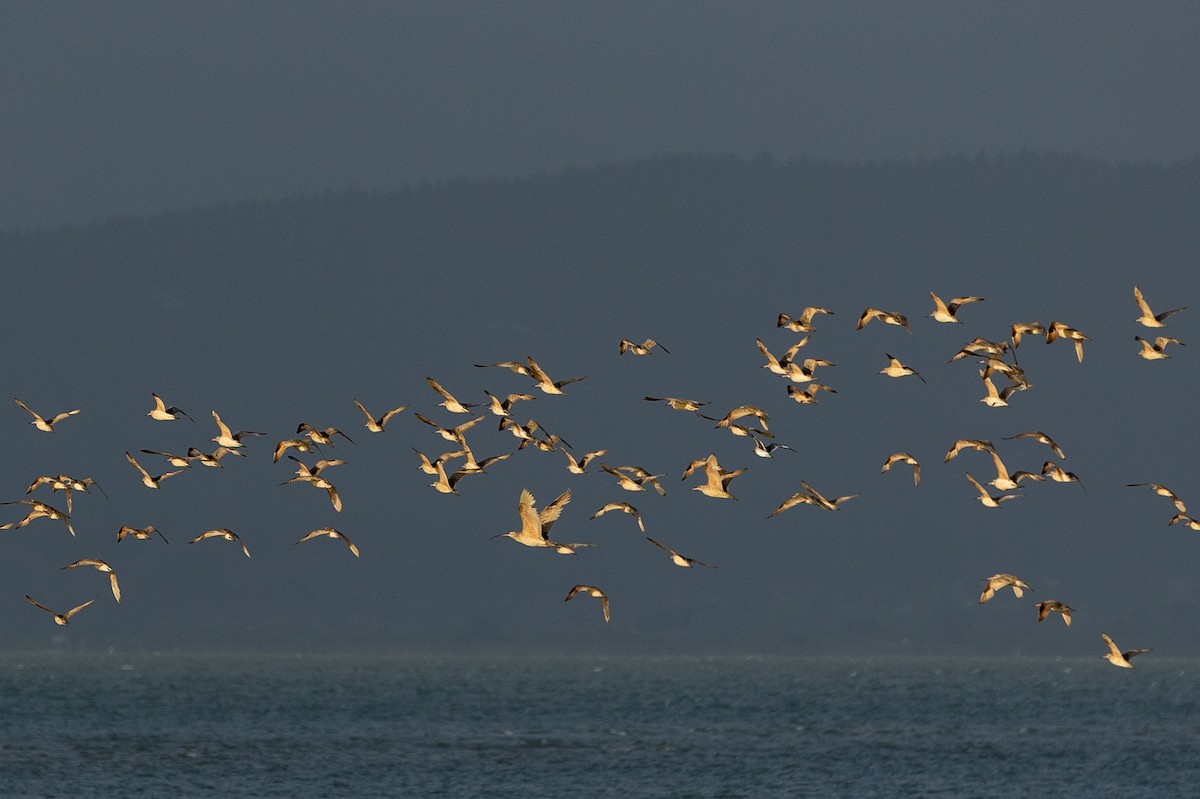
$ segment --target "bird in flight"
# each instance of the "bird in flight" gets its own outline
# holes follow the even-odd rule
[[[142,482],[147,488],[154,489],[159,489],[161,481],[178,474],[186,469],[180,469],[164,473],[157,476],[153,476],[138,463],[129,452],[125,451],[125,456],[128,461],[142,476]]]
[[[637,508],[626,502],[609,502],[596,511],[590,518],[595,519],[611,511],[619,511],[633,516],[640,530],[644,533],[645,531],[644,524],[640,513]]]
[[[69,515],[43,502],[36,500],[23,499],[14,501],[0,502],[0,504],[21,504],[28,505],[31,509],[23,519],[18,522],[10,522],[0,526],[0,530],[17,529],[23,528],[35,519],[44,518],[63,521],[71,535],[75,538],[75,532],[71,523]]]
[[[904,376],[913,375],[918,376],[922,382],[927,382],[916,370],[906,365],[902,364],[900,360],[889,354],[885,354],[889,361],[888,366],[881,370],[878,374],[883,374],[893,378],[899,378]]]
[[[913,469],[913,474],[914,486],[919,486],[920,482],[920,465],[917,459],[907,452],[897,452],[889,455],[883,465],[880,474],[888,472],[893,465],[898,462],[911,465]]]
[[[550,540],[548,536],[549,531],[571,499],[571,489],[567,488],[556,499],[539,512],[536,508],[534,495],[527,489],[523,489],[519,497],[518,512],[522,525],[520,530],[503,533],[492,536],[493,539],[500,537],[509,537],[527,547],[555,547],[557,543]]]
[[[673,563],[678,566],[684,568],[692,568],[695,566],[699,566],[707,568],[717,568],[714,566],[683,555],[671,548],[664,545],[650,537],[646,539],[656,546],[668,552]]]
[[[668,407],[675,410],[690,412],[699,412],[700,408],[710,403],[683,398],[669,397],[658,397],[644,396],[644,400],[654,402],[665,402]]]
[[[218,435],[209,440],[216,442],[219,446],[234,449],[244,446],[241,442],[242,438],[248,436],[261,436],[266,434],[253,431],[239,431],[234,434],[224,422],[215,410],[210,412],[218,428]]]
[[[651,354],[651,350],[656,347],[662,349],[665,353],[670,354],[668,349],[653,339],[648,338],[639,344],[627,339],[622,339],[619,344],[619,356],[627,352],[631,352],[635,355],[640,356],[645,356]]]
[[[979,604],[987,603],[994,596],[995,592],[1005,587],[1010,587],[1017,598],[1022,597],[1025,590],[1034,590],[1028,585],[1013,575],[1005,573],[1000,573],[984,579],[986,586],[979,598]]]
[[[1064,452],[1054,440],[1044,433],[1039,431],[1028,431],[1013,436],[1003,437],[1007,440],[1012,440],[1028,438],[1040,443],[1047,445],[1058,457],[1062,458],[1066,457]]]
[[[1156,314],[1152,311],[1145,299],[1139,287],[1135,285],[1133,291],[1135,300],[1142,314],[1133,321],[1149,328],[1159,328],[1164,327],[1164,320],[1173,315],[1186,309],[1182,307],[1163,312]]]
[[[1167,487],[1156,483],[1147,482],[1143,483],[1127,484],[1127,487],[1149,487],[1152,491],[1158,495],[1171,499],[1177,509],[1181,513],[1187,513],[1187,507],[1177,494]]]
[[[1004,502],[1022,496],[1018,494],[1002,494],[997,496],[993,496],[967,471],[966,477],[979,493],[978,499],[985,507],[992,508],[998,508]]]
[[[871,307],[869,307],[864,310],[859,319],[857,325],[857,330],[863,329],[868,323],[874,319],[878,319],[886,324],[896,326],[901,326],[911,335],[911,328],[906,317],[898,312],[891,312]]]
[[[983,297],[957,297],[946,303],[931,291],[930,295],[935,305],[934,311],[927,315],[940,323],[962,323],[956,315],[958,308],[965,304],[984,301]]]
[[[155,420],[164,421],[169,421],[176,420],[180,414],[194,422],[195,420],[188,414],[180,408],[173,405],[168,407],[158,394],[152,393],[152,397],[154,402],[154,407],[145,414]]]
[[[728,499],[737,499],[728,490],[728,486],[733,479],[745,472],[745,468],[727,471],[722,468],[713,453],[705,458],[692,461],[685,470],[682,479],[687,479],[695,469],[702,466],[705,472],[706,483],[696,486],[691,489],[713,498]]]
[[[1046,343],[1049,344],[1059,337],[1073,341],[1075,345],[1078,363],[1082,363],[1083,359],[1083,341],[1091,341],[1091,339],[1078,330],[1058,321],[1053,321],[1046,334]]]
[[[385,427],[392,418],[407,409],[408,405],[404,405],[388,410],[381,416],[377,418],[370,412],[369,412],[359,400],[354,399],[355,404],[367,419],[365,426],[370,432],[377,433],[384,432]]]
[[[230,529],[226,528],[207,530],[188,542],[193,544],[208,538],[222,538],[226,540],[238,543],[247,558],[251,557],[247,547],[240,537]]]
[[[343,533],[332,527],[326,527],[311,531],[294,543],[294,545],[322,536],[337,540],[341,540],[355,557],[360,557],[360,552],[357,546]]]
[[[1065,625],[1070,626],[1071,622],[1071,613],[1074,609],[1057,600],[1051,600],[1053,599],[1034,604],[1038,609],[1038,621],[1041,622],[1052,612],[1060,612]]]
[[[799,317],[793,319],[785,313],[780,313],[777,320],[777,327],[783,327],[795,332],[803,332],[807,333],[814,332],[815,328],[812,324],[813,317],[818,314],[825,314],[832,315],[834,311],[821,307],[810,306],[804,308]]]
[[[156,533],[165,543],[169,543],[163,534],[152,525],[141,528],[135,528],[128,525],[124,525],[117,531],[117,543],[121,542],[125,537],[130,536],[138,540],[151,540]]]
[[[426,377],[426,381],[434,391],[443,397],[443,401],[438,403],[451,413],[468,414],[472,413],[471,408],[479,407],[479,403],[462,403],[443,387],[437,381],[430,377]]]
[[[30,423],[40,430],[46,432],[54,432],[54,425],[69,417],[81,413],[80,409],[76,409],[59,413],[47,419],[32,410],[19,399],[14,397],[14,401],[23,409],[33,416],[33,418]]]
[[[26,600],[36,607],[51,614],[53,616],[55,623],[61,626],[67,626],[71,618],[85,608],[94,602],[94,598],[80,605],[76,606],[64,613],[58,613],[43,605],[29,595],[25,595]]]
[[[83,558],[75,561],[61,568],[64,569],[72,569],[89,566],[94,568],[101,573],[107,573],[109,578],[111,590],[115,600],[120,604],[121,598],[121,593],[116,572],[113,569],[106,561],[92,558]]]
[[[1102,632],[1101,637],[1109,648],[1109,652],[1101,657],[1107,660],[1115,666],[1130,669],[1134,668],[1130,660],[1136,655],[1152,651],[1151,649],[1135,649],[1122,651],[1107,633]]]
[[[603,614],[606,623],[610,623],[610,608],[608,596],[598,587],[579,584],[572,587],[563,601],[569,601],[575,596],[580,593],[584,593],[590,596],[600,599]]]
[[[1142,358],[1146,360],[1157,360],[1170,358],[1171,356],[1165,352],[1166,345],[1174,343],[1179,346],[1184,346],[1183,342],[1173,337],[1161,336],[1156,337],[1153,343],[1146,340],[1139,336],[1133,338],[1141,344],[1141,349],[1137,354]]]

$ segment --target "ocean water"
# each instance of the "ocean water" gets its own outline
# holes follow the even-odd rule
[[[517,656],[88,654],[0,654],[0,797],[234,796],[584,797],[1156,797],[1197,795],[1200,784],[1200,661],[1141,656],[1134,671],[1119,670],[1100,659],[1061,659]]]

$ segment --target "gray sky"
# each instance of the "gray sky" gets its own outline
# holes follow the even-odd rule
[[[0,601],[0,637],[20,645],[511,648],[671,651],[948,651],[1092,654],[1103,628],[1125,645],[1196,653],[1195,533],[1166,525],[1174,506],[1126,482],[1161,481],[1186,494],[1198,481],[1185,419],[1199,390],[1190,346],[1153,365],[1135,357],[1132,288],[1138,282],[1159,308],[1197,304],[1195,164],[1121,169],[1070,158],[976,160],[975,152],[1051,150],[1123,161],[1195,158],[1196,8],[1084,4],[726,5],[171,5],[4,5],[1,11],[0,227],[49,226],[228,201],[234,205],[31,237],[4,234],[6,391],[45,413],[81,407],[53,436],[34,430],[15,403],[0,415],[9,442],[0,482],[12,502],[37,474],[93,475],[109,495],[76,496],[77,540],[46,519],[0,536],[8,574]],[[519,412],[607,461],[666,472],[667,496],[622,493],[605,474],[569,475],[561,453],[518,452],[450,497],[431,491],[411,449],[437,454],[443,445],[411,412],[449,423],[425,375],[470,400],[530,387],[520,375],[471,365],[529,356],[557,378],[588,375],[564,397],[541,396]],[[974,364],[945,362],[971,336],[1003,339],[1011,322],[1062,319],[1094,337],[1083,365],[1066,344],[1023,346],[1020,359],[1036,387],[1005,409],[984,409]],[[1057,438],[1086,485],[1036,484],[998,511],[981,508],[961,472],[990,478],[991,463],[974,452],[941,463],[954,438],[993,438],[1011,469],[1039,470],[1047,451],[1002,437],[1039,428]],[[773,322],[811,303],[833,307],[808,349],[837,363],[828,379],[839,393],[802,408],[761,365],[756,336],[777,353],[796,340]],[[302,421],[343,429],[357,442],[336,447],[345,512],[334,513],[322,491],[281,483],[292,471],[269,452]],[[122,452],[210,447],[215,409],[235,428],[266,432],[223,470],[193,468],[153,492],[141,486]],[[644,402],[644,394],[708,399],[717,415],[742,402],[767,408],[778,440],[798,449],[764,461],[710,423]],[[516,526],[516,496],[527,486],[542,506],[568,486],[576,493],[554,532],[596,546],[571,559],[488,538]],[[382,190],[428,178],[512,176],[660,154],[766,153],[776,163],[689,158],[566,171],[562,178],[452,184],[372,198],[336,195],[291,203],[235,204],[359,186]],[[709,453],[748,472],[732,484],[737,502],[705,499],[679,478],[686,463]],[[648,534],[719,569],[675,569],[624,516],[588,519],[603,502],[629,499],[645,514]],[[862,493],[836,514],[804,506],[765,518],[803,479],[828,494]],[[954,327],[927,320],[930,292],[986,296]],[[1039,590],[977,606],[980,577],[1012,570]],[[805,154],[820,160],[969,157],[886,169],[783,165]],[[115,608],[100,575],[60,569],[90,555],[118,565],[127,599]],[[1075,628],[1032,623],[1032,601],[1054,597],[1080,608]],[[65,632],[23,601],[26,592],[57,608],[100,596]],[[590,598],[561,602],[572,583],[598,583],[613,595],[614,623],[604,626]],[[381,436],[365,432],[353,398],[377,411],[407,402],[411,408]],[[915,332],[853,324],[869,304],[907,313]],[[515,440],[485,420],[470,438],[480,457],[511,451]],[[903,473],[878,474],[885,455],[909,449],[925,464],[920,489]],[[329,540],[292,545],[306,531],[334,523],[363,548],[360,561]],[[197,423],[146,420],[152,390],[188,410]],[[642,359],[615,354],[618,340],[652,336],[672,350]],[[886,351],[916,365],[930,383],[879,377]],[[114,542],[116,527],[154,523],[172,543]],[[215,526],[242,532],[254,558],[218,541],[185,542]],[[1168,332],[1190,342],[1195,308],[1173,319]]]
[[[5,3],[0,16],[0,228],[56,225],[212,203],[356,187],[388,189],[426,178],[509,176],[651,155],[694,153],[772,154],[775,158],[879,159],[1032,149],[1082,153],[1113,160],[1176,160],[1196,157],[1200,115],[1192,83],[1200,68],[1200,10],[1192,3],[601,3],[403,4],[101,2],[84,4]]]

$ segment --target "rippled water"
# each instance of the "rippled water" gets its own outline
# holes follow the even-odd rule
[[[737,797],[787,796],[924,797],[1047,796],[1185,796],[1200,782],[1200,662],[1143,656],[1134,672],[1115,669],[1102,660],[611,657],[225,656],[77,654],[0,656],[0,796],[522,796],[648,796]]]

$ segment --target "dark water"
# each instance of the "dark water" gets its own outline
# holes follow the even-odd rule
[[[1142,657],[1134,671],[1119,670],[1100,660],[613,657],[232,656],[78,654],[0,655],[0,797],[230,796],[673,797],[853,796],[860,797],[1122,796],[1133,797],[1188,796],[1200,785],[1200,661]]]

